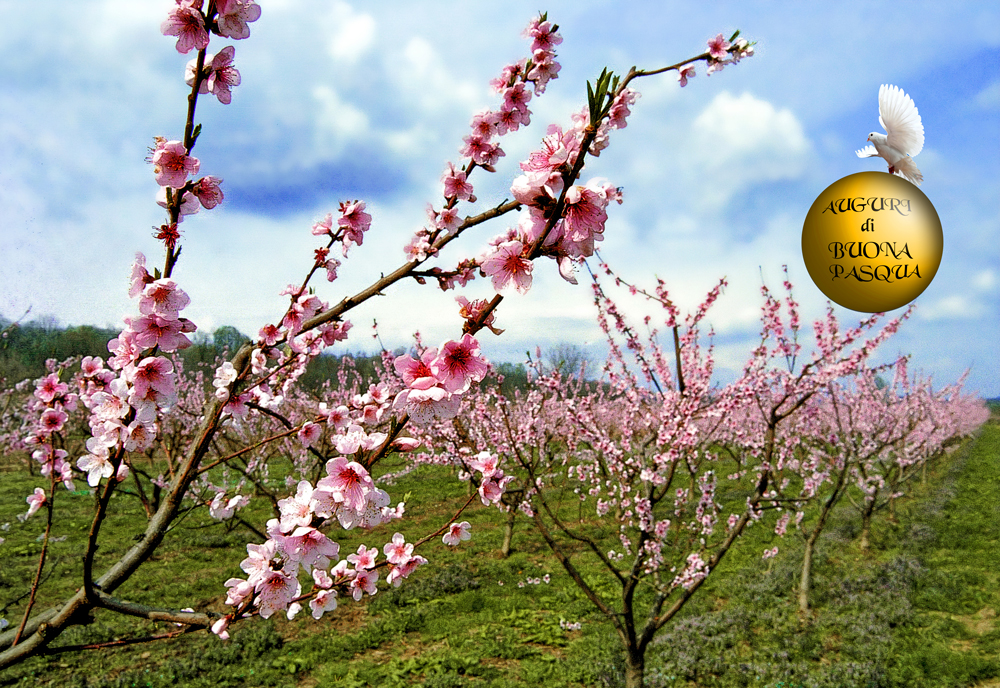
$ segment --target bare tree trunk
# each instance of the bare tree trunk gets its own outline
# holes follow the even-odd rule
[[[626,655],[626,688],[644,688],[644,653],[635,648],[628,648]]]
[[[862,513],[862,528],[859,541],[859,546],[863,551],[867,551],[870,546],[870,529],[872,520],[876,505],[878,494],[878,488],[866,503]]]
[[[799,611],[804,614],[809,612],[809,593],[811,582],[811,571],[812,559],[815,542],[821,529],[816,528],[810,536],[806,539],[804,557],[801,573],[798,594],[798,599]]]
[[[505,558],[509,557],[511,551],[512,539],[516,514],[516,509],[512,506],[508,511],[504,529],[504,535],[501,550],[502,557]]]

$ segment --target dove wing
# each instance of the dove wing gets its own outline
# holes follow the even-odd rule
[[[877,151],[873,145],[869,145],[864,148],[860,150],[856,151],[856,153],[859,158],[874,157],[879,155]]]
[[[879,121],[887,133],[887,142],[889,146],[904,154],[915,156],[922,150],[924,143],[924,132],[921,119],[917,109],[911,98],[895,85],[881,85],[879,92]]]

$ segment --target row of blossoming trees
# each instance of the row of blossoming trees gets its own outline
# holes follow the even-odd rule
[[[319,296],[314,276],[334,283],[342,260],[363,241],[373,222],[362,201],[347,201],[311,228],[319,243],[300,282],[287,286],[288,310],[218,366],[211,380],[183,369],[171,353],[186,347],[196,325],[180,315],[190,299],[171,276],[181,252],[179,228],[185,217],[223,202],[221,179],[198,177],[196,104],[203,93],[229,104],[239,80],[233,45],[208,54],[211,36],[244,40],[261,9],[250,0],[179,0],[161,27],[181,53],[197,51],[185,74],[191,87],[183,139],[158,138],[150,159],[167,219],[156,231],[166,250],[162,267],[150,271],[141,255],[132,267],[129,290],[139,309],[109,346],[109,357],[53,363],[18,412],[4,416],[6,445],[29,452],[47,483],[28,496],[28,516],[43,509],[47,516],[38,567],[19,618],[0,638],[0,668],[46,650],[61,632],[98,609],[210,630],[225,639],[231,624],[255,615],[295,614],[307,607],[319,619],[344,599],[377,594],[380,581],[396,585],[430,560],[416,552],[438,538],[452,547],[471,536],[460,514],[476,500],[527,516],[576,583],[619,632],[629,659],[629,685],[642,686],[644,651],[658,629],[670,622],[747,527],[774,512],[776,530],[816,523],[806,512],[837,502],[849,483],[860,485],[868,515],[887,497],[894,497],[919,463],[974,426],[979,411],[958,393],[936,393],[909,378],[899,361],[893,386],[874,393],[870,353],[897,329],[898,319],[878,329],[876,316],[842,332],[831,314],[816,324],[816,347],[810,362],[797,368],[799,313],[790,293],[782,302],[765,289],[761,339],[739,380],[722,388],[712,383],[713,355],[700,328],[721,284],[695,313],[683,319],[660,283],[652,293],[631,290],[662,307],[667,349],[655,328],[641,338],[594,276],[594,298],[612,351],[601,385],[557,373],[541,374],[526,394],[505,399],[486,379],[491,369],[475,336],[485,328],[500,336],[496,310],[508,292],[527,292],[538,257],[552,258],[570,283],[602,240],[609,204],[622,201],[621,190],[601,181],[580,182],[587,158],[607,148],[612,131],[624,128],[638,94],[629,87],[635,79],[673,70],[684,86],[701,60],[709,74],[752,54],[752,46],[737,36],[709,40],[708,51],[668,67],[617,77],[605,71],[588,89],[588,103],[565,128],[552,124],[511,185],[512,200],[474,213],[473,173],[494,173],[504,135],[530,125],[530,103],[560,71],[554,49],[563,40],[544,13],[527,26],[531,56],[506,66],[492,83],[501,104],[474,117],[458,162],[446,165],[442,198],[405,247],[405,261],[360,292],[331,305]],[[385,359],[380,381],[365,385],[346,365],[317,400],[295,385],[311,360],[350,333],[349,311],[403,279],[454,290],[479,276],[489,278],[498,295],[488,300],[458,299],[461,337]],[[241,520],[256,536],[240,566],[244,575],[226,581],[227,612],[157,608],[116,597],[114,592],[149,560],[180,513],[198,504],[219,520]],[[373,529],[404,519],[405,507],[379,486],[380,462],[391,453],[407,453],[410,471],[430,462],[456,465],[477,488],[438,529],[413,539],[381,527],[356,552],[341,553],[336,529]],[[77,592],[49,609],[34,609],[49,542],[61,525],[52,517],[60,483],[70,489],[81,479],[94,489],[94,505]],[[110,503],[128,484],[149,517],[131,546],[105,571],[94,570]],[[478,254],[447,268],[435,264],[439,251],[474,226],[517,211],[517,220]],[[581,556],[593,558],[621,588],[620,597],[607,598],[578,567]],[[270,500],[274,517],[261,525],[240,516],[250,496]],[[283,482],[292,494],[276,492],[271,467],[276,456],[293,463]],[[721,490],[744,490],[736,508],[715,498]],[[566,517],[564,500],[582,505],[575,520]]]

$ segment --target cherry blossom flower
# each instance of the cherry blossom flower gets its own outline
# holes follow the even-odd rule
[[[446,170],[441,179],[444,185],[444,197],[474,202],[473,187],[467,180],[466,172],[456,169],[454,163],[448,162]]]
[[[493,288],[499,292],[504,291],[512,284],[518,293],[524,294],[531,288],[532,280],[533,262],[523,255],[526,246],[520,241],[515,240],[505,242],[497,246],[496,250],[484,260],[481,267],[484,273],[492,278]]]
[[[183,186],[189,174],[196,174],[200,166],[198,159],[188,155],[186,149],[181,141],[165,141],[159,142],[150,160],[154,166],[154,174],[158,185],[179,188]]]
[[[370,595],[376,594],[377,590],[376,583],[379,577],[379,571],[361,570],[356,572],[356,576],[349,582],[349,588],[355,601],[359,601],[365,591]]]
[[[405,538],[402,534],[397,532],[393,536],[391,542],[384,545],[383,550],[387,560],[390,564],[399,565],[404,563],[412,556],[413,548],[413,543],[405,543]]]
[[[345,559],[356,568],[354,569],[359,573],[364,570],[373,568],[378,555],[378,550],[374,548],[369,549],[362,543],[358,549],[356,554],[350,554]]]
[[[485,376],[488,370],[488,362],[480,356],[479,342],[470,334],[466,333],[460,342],[448,341],[442,346],[438,355],[431,363],[430,368],[434,377],[440,381],[445,390],[451,393],[462,393],[468,389],[472,383],[481,381]]]
[[[686,65],[678,70],[678,80],[681,87],[685,87],[690,79],[696,76],[694,65]]]
[[[217,8],[219,13],[217,18],[218,32],[220,36],[239,40],[248,38],[250,34],[247,24],[256,21],[261,16],[261,8],[252,0],[217,0]]]
[[[224,200],[224,195],[220,186],[223,180],[213,176],[205,176],[197,181],[191,190],[191,192],[205,209],[210,209],[214,208]]]
[[[403,579],[407,577],[417,568],[422,565],[427,563],[426,559],[419,555],[414,555],[406,560],[403,564],[391,567],[391,570],[386,580],[395,587],[398,587]]]
[[[228,640],[230,637],[227,630],[230,623],[229,616],[223,617],[214,622],[211,627],[211,632],[219,637],[220,640]]]
[[[98,374],[103,370],[103,359],[98,356],[85,356],[81,361],[81,374],[85,377],[93,377]]]
[[[275,612],[283,609],[287,609],[293,599],[301,593],[301,587],[296,577],[283,570],[270,570],[265,573],[255,587],[258,594],[257,601],[259,613],[262,618],[267,619]]]
[[[297,434],[304,447],[309,447],[318,440],[322,433],[322,427],[316,423],[306,422],[300,429]]]
[[[102,478],[109,478],[114,471],[110,458],[108,448],[99,444],[96,438],[87,439],[88,453],[77,461],[77,467],[88,474],[88,485],[95,488]]]
[[[52,373],[39,380],[34,391],[34,396],[41,401],[46,403],[50,403],[56,398],[67,394],[69,389],[67,384],[59,381],[59,377],[57,373]]]
[[[42,412],[38,425],[38,431],[40,435],[49,435],[62,429],[68,417],[64,411],[54,408],[49,408]]]
[[[332,589],[323,589],[318,592],[312,600],[310,600],[309,604],[313,618],[320,619],[325,612],[335,610],[338,604],[337,599],[337,591]]]
[[[462,541],[469,540],[471,536],[470,530],[472,525],[467,521],[450,524],[448,532],[443,535],[442,540],[447,546],[456,546]]]
[[[249,504],[249,498],[238,494],[227,500],[225,492],[218,492],[209,505],[209,513],[211,517],[217,520],[227,520],[233,517],[236,511]]]
[[[367,494],[375,488],[374,483],[367,470],[360,463],[349,461],[343,457],[338,457],[327,462],[326,469],[328,475],[320,480],[317,484],[317,488],[326,491],[334,496],[335,501],[344,503],[346,507],[355,511],[362,511],[365,507]],[[316,512],[322,514],[318,507]]]
[[[730,43],[724,39],[723,34],[719,33],[715,38],[708,40],[709,55],[716,60],[722,60],[728,58],[728,48],[730,47]]]
[[[234,46],[227,46],[218,53],[206,58],[205,63],[206,77],[203,83],[206,87],[208,92],[216,96],[222,104],[231,104],[231,89],[241,83],[241,75],[232,63],[235,51]]]
[[[204,18],[200,10],[201,2],[179,4],[168,13],[167,19],[162,22],[160,29],[162,34],[168,36],[177,36],[176,50],[184,55],[194,49],[201,50],[207,47],[209,42],[209,34],[205,27]]]
[[[167,318],[177,318],[180,310],[184,309],[190,302],[190,297],[182,290],[178,286],[176,282],[170,279],[159,279],[150,283],[143,289],[139,304],[140,313],[147,315],[155,313]]]
[[[36,487],[31,495],[26,498],[26,501],[29,507],[28,511],[21,520],[25,520],[39,510],[46,502],[46,495],[44,489]]]
[[[345,228],[345,250],[351,241],[361,246],[363,242],[364,233],[370,228],[372,219],[371,215],[365,212],[366,203],[356,200],[348,202],[341,202],[339,208],[341,216],[337,221],[338,226]]]

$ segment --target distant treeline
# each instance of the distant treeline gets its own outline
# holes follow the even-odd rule
[[[28,378],[37,378],[46,374],[45,363],[49,358],[61,361],[73,356],[100,356],[107,361],[108,355],[107,343],[119,334],[116,330],[84,326],[61,328],[50,323],[13,324],[0,318],[0,379],[6,387]],[[196,333],[192,340],[192,346],[180,352],[186,369],[192,370],[201,365],[214,365],[218,358],[236,349],[250,339],[234,327],[226,326],[217,329],[210,335]],[[316,391],[329,379],[336,380],[344,354],[331,353],[320,356],[313,360],[300,382],[307,390]],[[505,377],[501,386],[505,392],[527,388],[528,379],[527,370],[523,364],[497,363],[496,370]],[[378,354],[346,353],[353,361],[354,367],[368,384],[377,380],[381,358]]]

